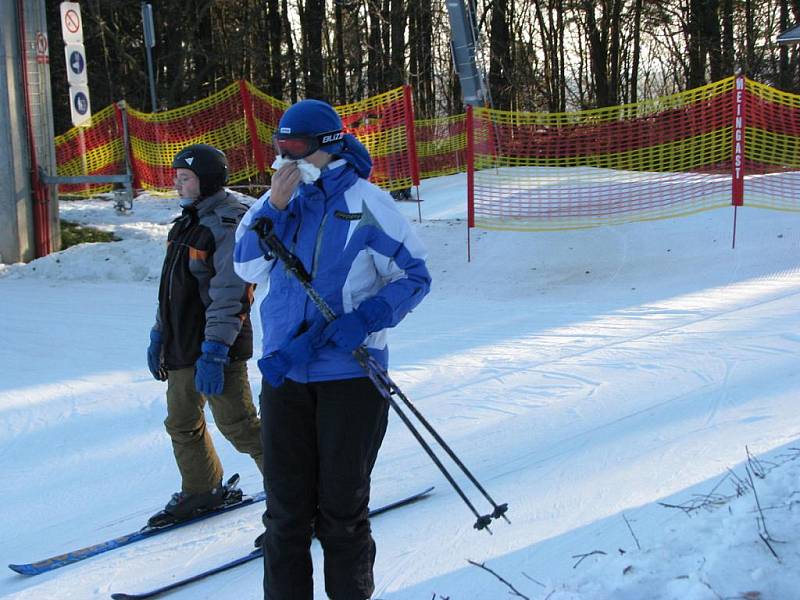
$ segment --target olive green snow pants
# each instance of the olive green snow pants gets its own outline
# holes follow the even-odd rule
[[[207,428],[203,407],[207,400],[217,427],[238,451],[251,455],[261,471],[263,453],[260,435],[260,422],[253,401],[247,373],[246,361],[235,361],[226,366],[223,393],[218,395],[203,395],[195,389],[195,371],[194,367],[168,371],[167,406],[167,417],[164,422],[167,431],[171,438],[175,457],[182,479],[182,491],[189,493],[205,492],[217,485],[223,477],[223,469]]]

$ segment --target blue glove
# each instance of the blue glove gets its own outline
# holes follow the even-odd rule
[[[203,353],[196,363],[195,368],[195,386],[198,392],[208,395],[217,395],[222,393],[224,385],[224,367],[228,364],[230,360],[228,356],[229,347],[225,344],[220,342],[204,341],[200,347]]]
[[[161,361],[162,340],[160,331],[153,329],[150,332],[150,343],[147,350],[147,362],[149,370],[155,379],[159,381],[167,381],[167,372]]]
[[[307,364],[313,359],[317,352],[325,343],[320,339],[323,328],[326,324],[322,319],[311,325],[311,328],[297,336],[283,348],[260,359],[257,364],[264,378],[271,386],[276,388],[283,384],[286,376],[293,366],[299,366]]]
[[[328,324],[321,337],[325,343],[331,342],[337,347],[348,352],[352,352],[361,345],[369,334],[387,327],[391,324],[392,310],[388,303],[381,298],[373,296],[362,302],[357,309],[343,315]]]

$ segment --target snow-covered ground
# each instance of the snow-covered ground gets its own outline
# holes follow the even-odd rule
[[[432,294],[390,336],[392,376],[472,470],[497,502],[508,502],[510,523],[495,522],[492,535],[472,529],[474,518],[394,414],[373,476],[374,506],[435,484],[431,498],[373,520],[378,548],[375,598],[390,600],[492,600],[514,596],[535,599],[800,599],[800,214],[740,208],[736,249],[731,249],[732,208],[685,218],[558,233],[471,232],[472,261],[466,262],[465,180],[459,175],[423,182],[420,233],[429,248]],[[175,199],[140,198],[129,215],[117,215],[110,201],[61,203],[62,218],[116,232],[123,242],[81,245],[25,265],[0,266],[0,455],[4,469],[0,494],[0,564],[29,562],[135,530],[180,486],[164,425],[164,384],[152,380],[144,363],[166,233],[178,209]],[[39,576],[0,575],[0,596],[18,599],[92,599],[161,585],[249,552],[264,507],[250,507]],[[175,599],[260,599],[262,566],[256,561],[173,593]],[[257,469],[211,428],[227,473],[240,472],[245,491],[261,490]],[[317,596],[324,598],[320,548],[314,543]],[[462,477],[458,478],[482,512],[489,508]],[[254,360],[249,369],[255,395],[261,386]],[[403,203],[401,209],[416,220],[417,204]]]

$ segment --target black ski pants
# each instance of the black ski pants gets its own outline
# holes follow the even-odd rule
[[[288,379],[279,388],[273,388],[264,380],[260,397],[265,489],[267,494],[267,510],[264,517],[264,598],[270,600],[311,600],[313,596],[312,563],[310,549],[313,533],[319,540],[323,550],[326,594],[333,600],[366,600],[374,590],[373,567],[376,551],[368,519],[371,472],[386,430],[389,404],[367,377],[301,384]]]

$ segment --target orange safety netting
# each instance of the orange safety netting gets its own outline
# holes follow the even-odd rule
[[[145,113],[129,108],[127,112],[130,162],[135,188],[163,192],[172,190],[172,158],[184,146],[201,142],[216,146],[226,153],[229,163],[229,183],[246,182],[263,173],[269,173],[274,156],[271,139],[278,122],[288,104],[265,94],[249,83],[242,81],[231,85],[209,97],[180,108],[157,113]],[[360,102],[337,107],[347,130],[357,136],[370,150],[374,164],[370,180],[388,190],[403,189],[419,183],[413,135],[413,119],[409,87],[396,89]],[[113,106],[94,114],[91,127],[74,128],[56,139],[58,175],[86,175],[125,173],[125,153],[121,112]],[[111,190],[111,185],[61,186],[61,191],[83,196]]]
[[[419,183],[416,151],[413,141],[413,132],[414,124],[409,87],[405,86],[361,101],[336,107],[347,130],[358,138],[368,148],[373,160],[373,169],[370,180],[388,190],[396,190],[408,188]]]
[[[386,189],[398,190],[418,184],[419,179],[468,170],[469,225],[500,229],[547,230],[584,227],[677,216],[733,204],[799,211],[796,191],[800,176],[800,98],[742,78],[731,78],[682,93],[628,105],[570,113],[520,113],[472,108],[466,115],[414,122],[408,86],[355,103],[337,107],[347,128],[368,147],[375,163],[371,179]],[[130,156],[135,188],[163,191],[172,190],[171,158],[182,146],[197,142],[209,143],[224,149],[230,161],[230,183],[244,182],[270,171],[274,155],[271,137],[287,104],[242,81],[192,105],[156,114],[127,110]],[[125,112],[112,105],[93,115],[91,127],[75,128],[55,139],[59,176],[118,174],[125,172],[125,148],[122,135]],[[61,185],[61,193],[87,196],[112,189],[110,184]]]
[[[271,166],[275,158],[275,152],[272,142],[272,137],[279,121],[284,112],[288,108],[289,104],[266,94],[248,82],[246,82],[244,107],[246,112],[251,133],[251,139],[255,140],[253,145],[255,155],[259,164],[261,172],[273,172]]]
[[[464,113],[456,116],[419,120],[415,121],[415,132],[417,151],[420,164],[420,179],[453,174],[466,171],[466,117]]]
[[[179,150],[188,145],[196,143],[210,144],[224,151],[228,157],[230,182],[244,181],[257,173],[241,101],[239,83],[234,83],[211,96],[183,107],[158,113],[145,113],[132,109],[128,110],[128,125],[130,140],[132,170],[134,177],[134,187],[147,190],[165,191],[172,189],[174,172],[171,166],[172,159]]]
[[[73,128],[64,134],[55,138],[57,172],[59,176],[108,175],[125,173],[125,164],[123,138],[119,112],[113,104],[94,114],[91,126]],[[58,190],[64,195],[90,196],[94,194],[112,191],[112,184],[61,184]]]
[[[679,216],[731,204],[731,185],[734,77],[716,83],[674,95],[628,105],[569,113],[521,113],[477,108],[468,112],[470,162],[468,172],[469,226],[514,230],[556,230]]]
[[[747,79],[744,97],[744,205],[781,210],[800,211],[800,96],[783,92]]]

